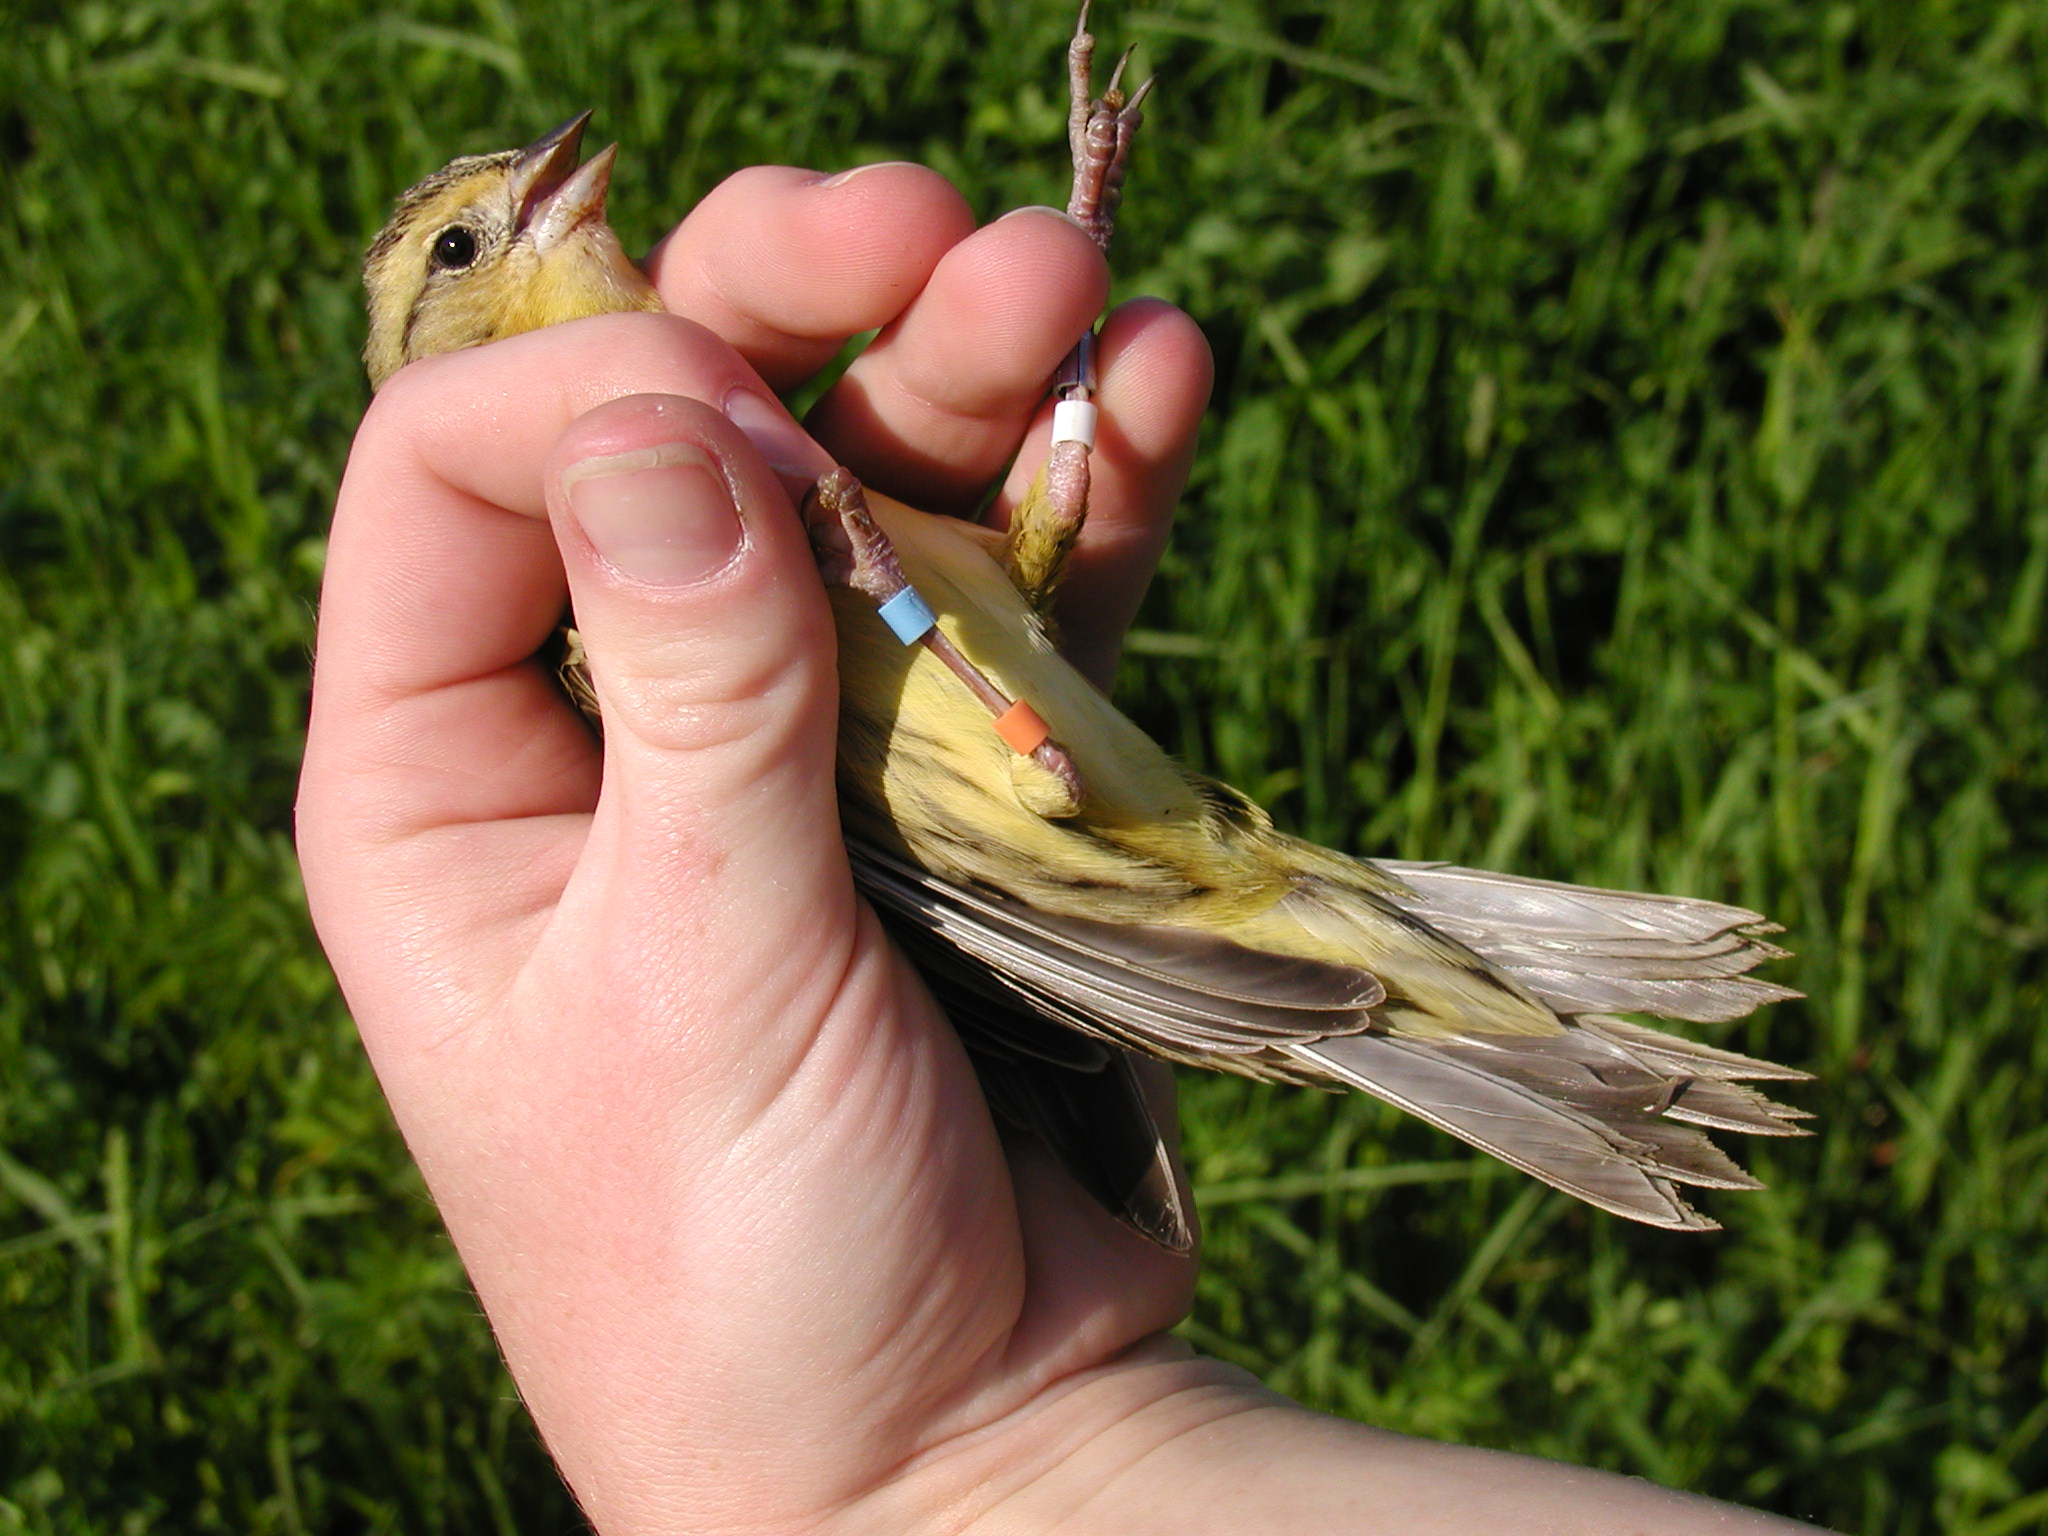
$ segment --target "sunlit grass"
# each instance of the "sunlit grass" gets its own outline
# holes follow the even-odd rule
[[[2048,645],[2048,267],[2048,14],[2029,4],[1403,3],[1103,9],[1097,29],[1162,72],[1118,247],[1122,291],[1165,293],[1203,320],[1220,355],[1218,402],[1178,541],[1132,645],[1124,697],[1149,727],[1319,840],[1746,901],[1786,921],[1807,1000],[1735,1028],[1726,1043],[1811,1068],[1820,1137],[1754,1152],[1770,1192],[1710,1201],[1727,1234],[1686,1240],[1599,1217],[1373,1105],[1207,1079],[1187,1083],[1190,1158],[1207,1200],[1210,1259],[1190,1337],[1315,1404],[1391,1426],[1591,1461],[1859,1530],[1999,1536],[2048,1530]],[[518,1408],[309,937],[288,840],[324,516],[360,404],[355,257],[396,190],[455,152],[514,144],[587,104],[624,148],[616,212],[642,243],[735,165],[921,158],[957,177],[984,214],[1059,195],[1063,6],[458,3],[400,8],[162,1],[11,8],[0,70],[0,1158],[0,1531],[547,1531],[574,1520]]]

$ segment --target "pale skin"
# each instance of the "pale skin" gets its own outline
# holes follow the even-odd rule
[[[298,828],[314,913],[381,1079],[550,1449],[605,1536],[685,1532],[1758,1532],[1808,1528],[1602,1473],[1401,1437],[1310,1413],[1173,1341],[1195,1270],[1116,1224],[1034,1152],[997,1134],[949,1026],[853,892],[836,825],[832,622],[789,493],[838,459],[879,489],[936,510],[967,510],[1016,453],[998,508],[1020,496],[1046,445],[1045,382],[1107,291],[1102,258],[1076,225],[1040,209],[977,230],[961,197],[931,171],[890,164],[837,180],[767,168],[728,180],[665,241],[649,263],[672,316],[605,316],[414,364],[382,389],[362,426],[337,503]],[[1184,314],[1139,302],[1107,325],[1092,518],[1060,597],[1070,652],[1105,684],[1183,482],[1210,377],[1206,346]],[[571,598],[606,708],[603,753],[532,656],[555,624]],[[887,327],[800,432],[773,400],[870,326]]]

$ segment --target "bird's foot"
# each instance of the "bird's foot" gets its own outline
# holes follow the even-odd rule
[[[1106,253],[1110,244],[1132,141],[1142,119],[1142,106],[1155,83],[1149,78],[1126,98],[1121,82],[1132,53],[1128,50],[1119,58],[1102,98],[1093,98],[1091,76],[1095,39],[1086,29],[1089,7],[1084,2],[1068,52],[1070,106],[1069,135],[1074,177],[1067,211]]]
[[[1094,332],[1084,334],[1057,374],[1053,440],[1048,461],[1014,512],[1002,557],[1007,573],[1033,607],[1045,612],[1087,516],[1097,418]],[[1126,98],[1121,81],[1131,53],[1122,54],[1101,99],[1092,96],[1092,67],[1095,39],[1087,30],[1088,6],[1084,1],[1068,51],[1069,136],[1073,175],[1067,212],[1106,254],[1111,241],[1131,146],[1153,83],[1149,78]]]

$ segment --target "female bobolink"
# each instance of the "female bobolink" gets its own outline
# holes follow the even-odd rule
[[[1617,1017],[1624,1012],[1717,1023],[1794,994],[1746,974],[1779,951],[1759,914],[1706,901],[1604,891],[1430,864],[1358,860],[1282,834],[1246,796],[1181,768],[1057,655],[1041,615],[1085,509],[1089,371],[1085,356],[1063,377],[1069,406],[1053,463],[1003,534],[866,495],[845,471],[822,480],[803,508],[836,611],[842,698],[838,753],[843,823],[855,876],[956,1021],[999,1113],[1042,1137],[1107,1209],[1168,1248],[1191,1245],[1190,1212],[1125,1051],[1272,1080],[1364,1089],[1597,1206],[1659,1227],[1709,1229],[1675,1186],[1756,1187],[1700,1127],[1788,1136],[1803,1115],[1742,1084],[1806,1074],[1681,1039]],[[587,315],[660,306],[603,218],[613,149],[577,166],[582,117],[522,150],[457,160],[407,193],[368,254],[369,370],[374,386],[411,359]],[[1077,213],[1105,244],[1137,107],[1116,86],[1090,102],[1085,29],[1071,51]],[[595,696],[573,658],[567,681],[589,709]]]

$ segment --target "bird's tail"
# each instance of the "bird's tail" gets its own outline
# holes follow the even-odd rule
[[[1746,976],[1755,966],[1785,953],[1762,937],[1780,930],[1753,911],[1706,901],[1600,890],[1440,865],[1373,861],[1402,888],[1376,891],[1380,898],[1465,946],[1574,1026],[1553,1034],[1492,1033],[1481,1018],[1454,1038],[1356,1033],[1294,1048],[1294,1054],[1605,1210],[1660,1226],[1698,1231],[1716,1225],[1691,1209],[1675,1187],[1755,1188],[1757,1184],[1702,1133],[1702,1128],[1780,1136],[1800,1134],[1804,1112],[1771,1101],[1746,1081],[1804,1079],[1800,1071],[1677,1037],[1612,1015],[1622,1010],[1704,1022],[1725,1021],[1798,993]]]
[[[1695,1022],[1724,1022],[1745,1016],[1759,1006],[1800,996],[1791,989],[1747,977],[1756,966],[1787,954],[1764,937],[1782,930],[1757,912],[1706,900],[1612,891],[1430,863],[1368,860],[1407,889],[1380,891],[1380,897],[1462,943],[1518,982],[1560,1016],[1636,1011]],[[1796,1078],[1804,1075],[1757,1062],[1751,1076]]]

